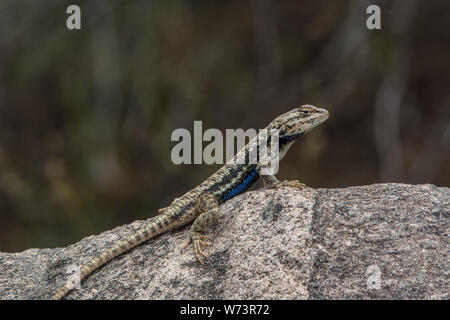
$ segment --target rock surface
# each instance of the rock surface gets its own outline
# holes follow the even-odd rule
[[[180,246],[187,237],[187,228],[170,232],[147,242],[108,263],[82,282],[81,287],[68,294],[67,299],[448,299],[449,284],[448,275],[450,189],[431,185],[378,184],[344,189],[305,189],[301,191],[294,188],[264,189],[248,192],[221,205],[220,217],[207,233],[212,237],[213,246],[205,249],[208,257],[204,266],[197,262],[192,247],[180,252]],[[138,221],[95,236],[90,236],[66,248],[44,249],[30,249],[20,253],[0,253],[0,299],[47,299],[67,280],[67,268],[82,265],[118,240],[142,225],[145,221]]]

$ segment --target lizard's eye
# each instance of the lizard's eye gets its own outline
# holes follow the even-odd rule
[[[304,115],[308,115],[309,113],[309,111],[307,110],[302,110],[302,114]]]

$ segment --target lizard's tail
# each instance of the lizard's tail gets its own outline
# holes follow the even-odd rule
[[[119,241],[113,246],[103,252],[81,268],[80,273],[72,275],[67,281],[65,285],[55,294],[53,295],[52,300],[60,300],[81,281],[97,269],[124,252],[129,250],[150,239],[168,230],[168,219],[167,215],[160,215],[148,223],[138,230],[132,235],[124,239]]]

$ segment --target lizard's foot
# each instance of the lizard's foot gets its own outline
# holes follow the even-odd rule
[[[276,188],[285,187],[289,187],[296,188],[300,190],[304,189],[307,186],[298,180],[284,180],[286,181],[277,182],[277,183],[272,185],[271,187]]]
[[[200,263],[204,264],[203,260],[207,257],[200,247],[204,246],[208,246],[212,245],[211,241],[209,236],[203,235],[197,232],[191,232],[188,239],[186,241],[182,246],[181,248],[182,250],[186,248],[191,242],[191,240],[194,245],[194,247],[195,253],[197,258]]]

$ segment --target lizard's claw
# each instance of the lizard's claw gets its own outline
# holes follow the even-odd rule
[[[160,214],[168,210],[169,208],[170,207],[166,207],[158,209],[158,213]]]
[[[286,181],[279,182],[273,185],[274,188],[287,187],[297,188],[297,189],[301,190],[305,188],[307,186],[298,180],[284,180]]]
[[[207,257],[200,247],[204,246],[208,246],[212,245],[211,241],[209,236],[203,235],[197,232],[192,232],[189,236],[189,237],[186,241],[182,246],[181,248],[182,250],[186,248],[191,242],[192,241],[194,245],[194,247],[195,253],[197,258],[200,263],[204,264],[203,260]]]

